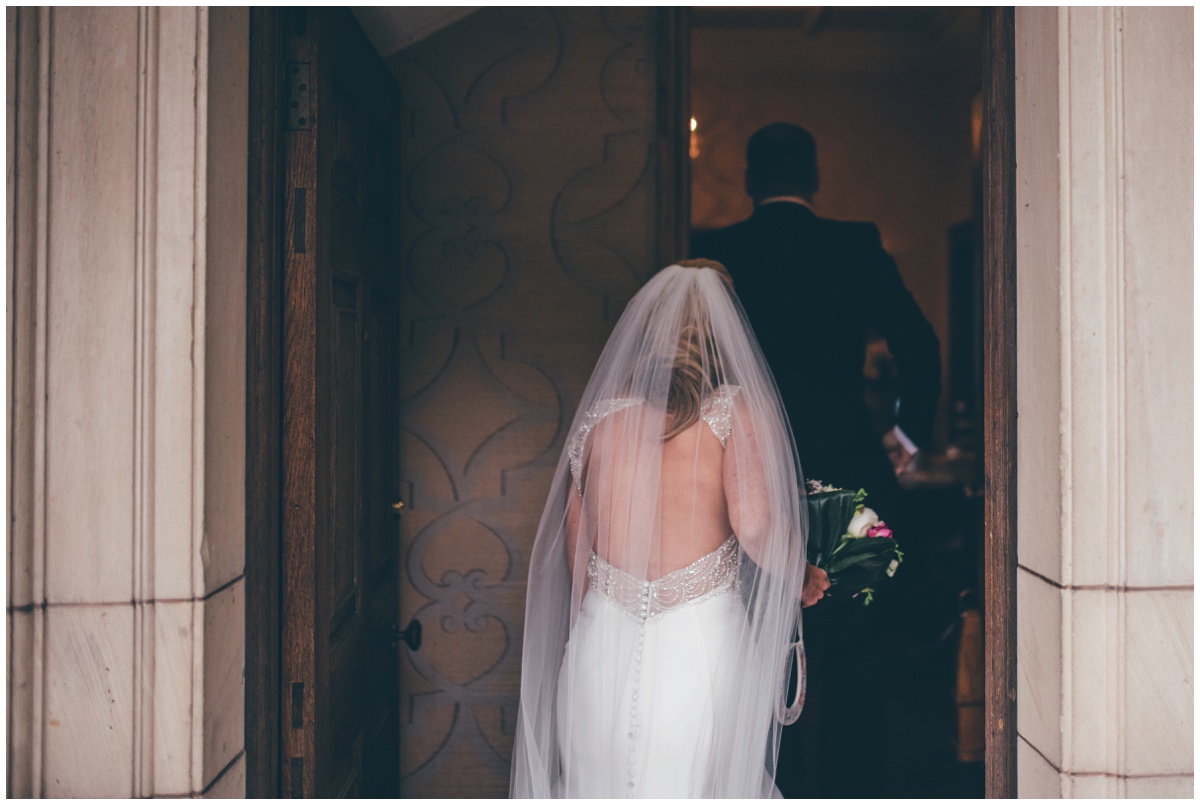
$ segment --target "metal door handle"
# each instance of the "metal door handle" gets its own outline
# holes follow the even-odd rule
[[[422,625],[418,620],[414,619],[402,631],[395,622],[392,622],[390,629],[391,642],[394,644],[402,641],[414,652],[420,648],[422,637]]]

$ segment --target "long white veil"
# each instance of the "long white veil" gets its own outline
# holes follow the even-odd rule
[[[680,748],[702,742],[691,777],[704,782],[691,795],[742,797],[771,796],[781,725],[796,718],[803,691],[802,649],[794,653],[806,553],[806,521],[798,456],[775,384],[724,271],[673,265],[656,274],[631,301],[612,333],[584,393],[555,474],[530,557],[520,701],[510,790],[514,797],[579,796],[580,784],[570,749],[590,730],[590,762],[629,776],[628,790],[648,794],[633,783],[664,749],[643,735],[672,736]],[[724,592],[722,621],[692,620],[689,634],[675,613]],[[596,619],[588,606],[621,608],[623,615]],[[643,671],[658,686],[642,692],[642,710],[637,709]],[[666,638],[646,641],[647,625],[665,631]],[[603,604],[584,606],[589,590],[605,596]],[[586,620],[590,629],[586,642],[577,634]],[[657,690],[676,698],[671,710]]]

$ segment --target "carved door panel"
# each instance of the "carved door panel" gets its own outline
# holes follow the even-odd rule
[[[399,789],[398,650],[391,635],[398,603],[398,464],[396,311],[399,267],[397,230],[398,160],[398,88],[350,13],[346,10],[296,9],[286,15],[284,74],[288,83],[285,149],[284,406],[282,791],[291,796],[395,796]]]
[[[596,358],[625,303],[684,240],[678,225],[685,222],[686,106],[676,43],[683,38],[682,11],[635,8],[488,8],[427,37],[388,59],[402,89],[403,243],[401,475],[409,510],[402,522],[401,624],[415,617],[425,626],[422,648],[401,655],[402,793],[414,797],[492,797],[507,795],[518,698],[527,560],[568,425]]]

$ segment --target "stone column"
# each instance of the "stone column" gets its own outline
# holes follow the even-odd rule
[[[184,8],[26,8],[7,10],[8,460],[8,795],[13,796],[241,795],[243,737],[244,390],[247,17],[245,11]]]
[[[1016,18],[1017,109],[1019,510],[1018,527],[1018,793],[1034,797],[1191,797],[1193,793],[1193,11],[1189,8],[1018,8]]]

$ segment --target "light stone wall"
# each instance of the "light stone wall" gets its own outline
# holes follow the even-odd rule
[[[1193,11],[1189,8],[1020,8],[1016,11],[1018,232],[1018,794],[1038,797],[1193,797],[1193,780]]]
[[[243,637],[246,179],[248,19],[246,10],[178,8],[24,8],[7,10],[7,358],[8,366],[7,791],[10,796],[139,796],[240,795],[244,792]]]

